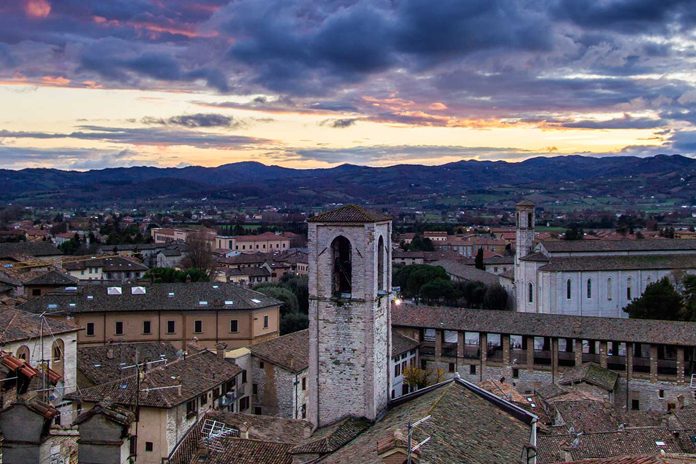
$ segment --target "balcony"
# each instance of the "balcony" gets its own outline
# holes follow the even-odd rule
[[[677,372],[677,361],[673,359],[659,359],[657,362],[657,371],[658,375],[671,376],[676,376]]]
[[[598,364],[600,363],[600,355],[597,353],[583,353],[582,356],[582,362],[585,363],[592,362]]]
[[[534,366],[551,366],[551,351],[545,350],[534,350]]]
[[[618,371],[626,371],[626,357],[618,355],[611,355],[607,357],[607,365],[608,369]]]
[[[642,357],[633,357],[633,373],[650,373],[650,359]]]
[[[503,354],[502,347],[500,346],[489,346],[487,350],[487,360],[490,362],[502,362],[503,360]]]
[[[434,343],[430,343],[424,342],[421,346],[420,351],[421,355],[426,356],[435,356],[435,345]]]
[[[521,349],[510,349],[510,355],[511,363],[514,365],[527,365],[527,350]]]

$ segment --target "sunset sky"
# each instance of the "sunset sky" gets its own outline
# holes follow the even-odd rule
[[[696,151],[696,14],[693,1],[665,0],[387,0],[383,1],[251,0],[1,0],[0,5],[0,168],[47,167],[81,169],[142,165],[162,166],[215,165],[248,160],[293,167],[326,167],[346,163],[380,166],[402,163],[438,164],[464,159],[515,161],[539,155],[580,154],[600,155],[678,153],[692,157]]]

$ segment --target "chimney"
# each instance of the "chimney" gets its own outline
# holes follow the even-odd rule
[[[109,347],[106,355],[108,359],[114,359],[114,352],[113,348]]]
[[[225,359],[225,350],[227,346],[227,344],[222,342],[215,344],[217,357],[220,361]]]
[[[177,392],[178,396],[181,396],[182,394],[182,385],[180,384],[178,385],[177,386]]]
[[[240,433],[240,437],[245,439],[249,439],[249,431],[251,427],[245,422],[241,424],[240,424],[238,428]]]
[[[677,400],[679,410],[684,408],[684,397],[682,394],[678,394],[680,395],[677,395]]]

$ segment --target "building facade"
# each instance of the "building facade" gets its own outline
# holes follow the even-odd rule
[[[309,387],[308,420],[319,428],[349,416],[362,417],[375,421],[386,408],[390,393],[389,372],[391,349],[389,312],[391,281],[391,220],[358,207],[350,205],[309,218],[309,266],[316,271],[310,272],[309,283],[310,304],[309,313]]]

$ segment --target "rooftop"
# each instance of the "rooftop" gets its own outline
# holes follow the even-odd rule
[[[548,271],[598,271],[631,270],[676,269],[696,269],[696,254],[687,254],[683,255],[675,254],[669,255],[640,255],[618,256],[594,256],[572,257],[553,257],[546,260],[550,262],[539,269],[543,272]],[[528,256],[522,260],[531,261]]]
[[[369,223],[382,222],[392,220],[388,216],[375,212],[367,210],[362,207],[355,205],[346,205],[336,209],[321,213],[308,219],[308,222],[319,223]]]
[[[392,357],[394,357],[417,348],[420,346],[420,342],[404,335],[403,335],[396,331],[392,331]]]
[[[148,267],[138,262],[122,257],[103,258],[95,257],[97,258],[85,259],[77,261],[64,263],[63,266],[67,271],[75,271],[84,270],[88,268],[103,268],[104,272],[138,271],[147,271]]]
[[[491,310],[482,310],[450,307],[420,306],[404,304],[392,307],[392,326],[431,328],[460,331],[470,331],[580,339],[632,342],[687,346],[696,346],[696,322],[688,322],[563,315]]]
[[[52,270],[39,275],[24,283],[25,286],[71,286],[75,285],[80,281],[74,277],[56,270]]]
[[[42,332],[42,318],[38,315],[16,309],[8,309],[0,311],[0,344],[10,343],[40,337]],[[43,327],[43,335],[48,336],[71,332],[75,332],[80,329],[65,321],[49,318],[44,318]]]
[[[193,310],[251,310],[277,306],[280,302],[261,293],[230,283],[202,282],[190,282],[188,283],[155,283],[144,286],[132,285],[91,285],[79,287],[75,290],[41,296],[30,300],[21,308],[34,313],[66,313],[151,311],[155,310],[168,311]]]
[[[219,359],[215,353],[204,350],[198,353],[181,358],[169,363],[152,368],[146,371],[139,383],[140,390],[139,405],[156,408],[171,408],[198,396],[226,382],[230,381],[243,370],[231,362]],[[130,406],[135,404],[138,391],[138,383],[135,375],[128,375],[115,380],[88,388],[66,395],[67,399],[98,403],[106,398],[115,404]]]
[[[304,329],[299,331],[284,335],[249,347],[253,355],[292,372],[299,372],[308,368],[309,344],[309,338],[308,329]]]
[[[50,242],[44,241],[30,241],[28,242],[12,242],[0,243],[0,258],[9,257],[22,256],[41,257],[62,255],[62,252]]]
[[[546,240],[541,242],[541,245],[550,253],[595,252],[630,252],[653,251],[696,251],[696,240],[684,239],[643,239],[641,240]]]

